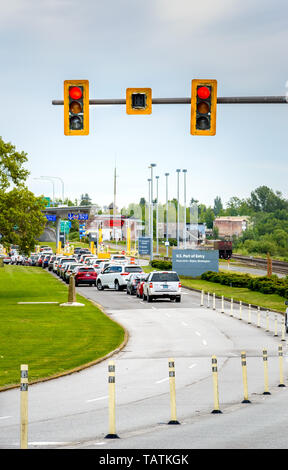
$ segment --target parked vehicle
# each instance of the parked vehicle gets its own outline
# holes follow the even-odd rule
[[[97,282],[97,286],[98,290],[102,290],[106,287],[109,288],[113,288],[119,291],[125,289],[127,285],[127,278],[130,273],[143,273],[141,266],[132,265],[112,264],[108,264],[110,265],[98,274]]]
[[[145,283],[148,276],[148,274],[145,274],[147,275],[143,277],[137,285],[136,292],[136,297],[141,298],[143,298],[143,291],[144,283]]]
[[[43,260],[42,265],[43,270],[44,268],[48,267],[49,261],[52,255],[46,255]]]
[[[8,255],[4,255],[3,258],[3,263],[6,264],[11,264],[11,257]]]
[[[128,276],[127,277],[127,288],[126,292],[131,295],[136,294],[138,284],[146,279],[147,275],[143,275],[136,273],[132,273]]]
[[[61,257],[59,260],[58,265],[57,263],[57,268],[56,272],[59,277],[60,275],[60,270],[64,264],[71,262],[75,262],[77,261],[76,258],[70,258],[66,256],[67,257]]]
[[[82,266],[75,269],[75,286],[79,286],[81,284],[85,284],[97,286],[96,285],[97,274],[93,267],[86,267]]]
[[[31,254],[30,257],[31,261],[31,265],[34,266],[38,265],[37,264],[38,256],[37,254]]]
[[[63,266],[65,266],[63,275],[63,279],[68,285],[69,283],[71,274],[73,274],[75,273],[75,269],[79,267],[82,267],[83,265],[76,262],[75,264],[74,262],[66,265]]]
[[[56,258],[56,255],[52,255],[49,260],[48,265],[48,271],[51,271],[53,268],[53,264]]]
[[[154,271],[149,274],[144,284],[143,289],[143,293],[142,298],[150,303],[153,299],[164,298],[168,298],[177,302],[181,302],[181,284],[177,273],[173,271]]]
[[[110,261],[112,262],[125,263],[130,263],[130,261],[125,255],[115,254],[116,255],[111,255]]]

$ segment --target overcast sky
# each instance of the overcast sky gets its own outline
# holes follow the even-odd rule
[[[37,195],[52,196],[52,183],[34,179],[44,175],[63,178],[65,195],[74,200],[87,192],[95,203],[105,205],[113,201],[113,176],[115,161],[117,166],[117,204],[123,206],[148,196],[149,163],[156,163],[155,175],[159,175],[159,200],[165,201],[165,172],[169,172],[169,198],[176,197],[176,168],[187,169],[187,200],[192,197],[210,206],[218,194],[225,204],[232,196],[248,197],[251,191],[261,185],[266,185],[288,197],[287,135],[288,121],[288,105],[218,105],[216,137],[190,136],[190,105],[153,105],[151,116],[127,116],[125,106],[90,106],[90,136],[64,136],[63,106],[51,106],[52,99],[63,99],[63,80],[68,79],[88,79],[90,83],[90,98],[125,98],[127,87],[152,87],[152,97],[190,97],[192,78],[212,78],[218,80],[218,96],[285,95],[287,91],[288,4],[286,0],[208,0],[204,1],[186,0],[80,0],[1,0],[0,26],[1,90],[1,135],[4,140],[12,142],[18,150],[28,152],[30,177],[27,186]],[[55,196],[61,197],[61,183],[55,179]],[[183,201],[183,175],[181,175],[180,196]]]

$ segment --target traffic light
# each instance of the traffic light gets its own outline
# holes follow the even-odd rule
[[[126,110],[127,114],[134,114],[138,115],[147,114],[152,114],[152,88],[126,88]]]
[[[64,80],[64,134],[69,136],[72,135],[89,135],[89,80]]]
[[[207,80],[193,79],[192,82],[191,105],[191,116],[190,131],[192,135],[216,135],[216,119],[217,97],[217,80]]]

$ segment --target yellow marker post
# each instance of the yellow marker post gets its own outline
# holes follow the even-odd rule
[[[109,400],[109,432],[105,437],[105,438],[110,439],[118,438],[120,437],[116,434],[115,415],[115,365],[114,361],[109,361],[108,366],[108,378]]]
[[[282,336],[281,341],[284,341],[282,342],[286,341],[285,336],[285,318],[283,314],[281,323],[282,325]]]
[[[248,307],[248,324],[251,324],[251,304],[249,304]]]
[[[269,310],[267,310],[266,313],[266,332],[269,332],[270,328],[269,327]]]
[[[248,398],[248,390],[247,371],[247,367],[246,354],[243,350],[241,353],[241,360],[242,370],[243,380],[244,394],[244,398],[242,402],[243,403],[251,403],[249,399]]]
[[[215,293],[213,293],[213,310],[217,309],[216,308],[216,304]]]
[[[21,380],[20,391],[21,395],[20,396],[20,421],[21,419],[20,428],[20,449],[28,449],[28,365],[21,365]]]
[[[257,308],[257,328],[261,328],[260,327],[261,311],[259,305]]]
[[[269,389],[268,372],[268,362],[267,349],[263,350],[263,356],[264,374],[264,391],[263,395],[270,395]]]
[[[233,317],[233,298],[231,298],[230,309],[230,317]]]
[[[131,230],[129,226],[127,229],[127,253],[130,254],[131,248]]]
[[[222,294],[221,301],[221,313],[224,313],[224,297]]]
[[[214,408],[212,412],[210,413],[214,414],[218,414],[223,412],[220,411],[219,403],[219,399],[218,382],[218,376],[217,359],[215,355],[213,356],[212,357],[212,371],[213,381],[214,401]]]
[[[169,374],[170,394],[170,402],[171,418],[168,424],[172,425],[180,424],[176,416],[176,398],[175,377],[175,362],[173,358],[169,358],[168,364],[169,370]]]
[[[276,313],[275,312],[274,319],[274,337],[277,337],[278,335],[278,318]]]
[[[285,387],[284,381],[283,368],[283,349],[282,345],[279,345],[278,348],[279,363],[280,377],[280,382],[278,386],[281,387]]]
[[[201,294],[200,306],[203,306],[204,304],[204,289],[203,291],[202,289]]]

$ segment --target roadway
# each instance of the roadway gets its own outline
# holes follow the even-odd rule
[[[130,338],[125,348],[113,357],[116,367],[116,431],[121,439],[113,440],[104,439],[108,430],[108,391],[107,376],[108,360],[75,374],[29,387],[29,448],[121,449],[138,448],[164,449],[175,448],[256,448],[264,444],[277,448],[287,448],[288,438],[283,430],[287,421],[287,388],[279,388],[278,346],[282,337],[274,337],[274,315],[270,317],[270,331],[266,333],[266,319],[261,318],[261,328],[257,328],[256,311],[252,315],[252,324],[248,324],[248,312],[243,308],[242,321],[237,318],[239,313],[235,304],[234,317],[230,316],[229,304],[225,304],[225,313],[220,313],[220,305],[218,300],[216,311],[206,307],[200,307],[200,297],[198,293],[183,289],[182,303],[178,304],[162,300],[149,304],[123,292],[107,291],[99,292],[93,287],[79,287],[77,291],[104,307],[107,314],[127,328]],[[0,448],[19,448],[19,425],[20,393],[18,389],[0,393]],[[176,374],[177,416],[181,426],[167,426],[170,416],[168,361],[170,357],[175,358]],[[211,367],[211,357],[214,353],[218,357],[220,409],[223,413],[219,415],[210,414],[214,406]],[[243,395],[242,374],[240,356],[242,349],[247,352],[248,382],[251,404],[242,404]],[[271,396],[263,396],[264,382],[262,351],[263,347],[268,348],[269,378]],[[285,356],[284,372],[287,377],[287,351],[286,342],[282,342]]]

